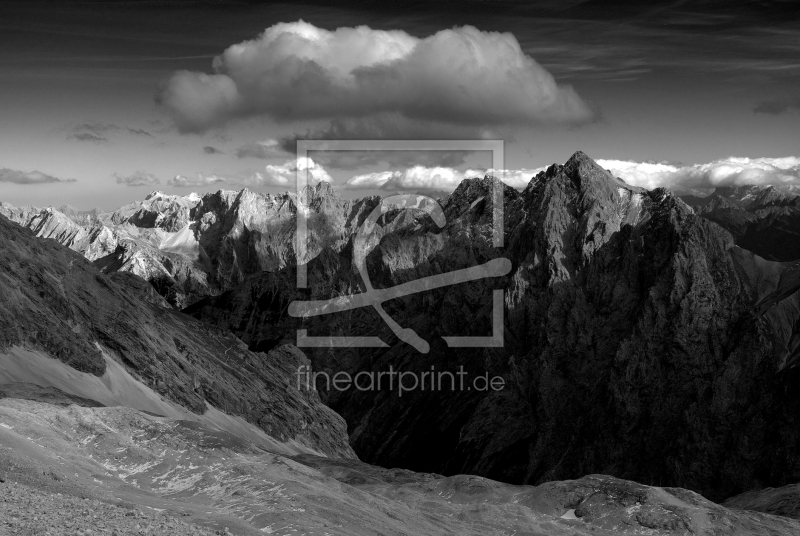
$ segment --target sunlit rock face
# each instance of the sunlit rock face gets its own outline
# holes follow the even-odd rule
[[[293,300],[319,300],[363,292],[363,282],[353,266],[353,248],[326,248],[308,263],[309,289],[297,289],[294,266],[255,275],[230,292],[198,302],[188,309],[192,315],[234,331],[254,349],[267,349],[293,339],[298,327],[316,335],[381,337],[389,349],[306,349],[315,367],[330,373],[399,370],[421,373],[430,369],[502,376],[507,387],[497,392],[415,390],[400,397],[385,386],[379,391],[323,389],[322,398],[348,421],[351,443],[363,461],[445,474],[472,473],[512,483],[534,483],[604,472],[650,484],[687,487],[717,501],[759,485],[780,485],[800,480],[800,398],[796,365],[800,352],[800,271],[794,264],[770,262],[734,245],[732,234],[704,218],[666,189],[642,190],[612,176],[582,153],[537,175],[522,192],[504,187],[504,248],[492,247],[492,177],[467,180],[440,202],[448,223],[441,229],[426,216],[409,213],[391,214],[379,242],[366,258],[372,284],[378,289],[483,263],[502,256],[512,261],[509,275],[433,290],[384,303],[393,320],[431,343],[426,355],[400,341],[371,307],[305,319],[291,318],[286,311]],[[447,348],[442,336],[491,335],[492,290],[504,289],[503,348]]]
[[[232,289],[250,275],[264,271],[276,271],[296,264],[297,194],[287,193],[273,196],[244,189],[240,191],[220,191],[202,196],[194,193],[185,197],[153,192],[140,202],[135,202],[108,213],[95,211],[79,212],[69,207],[40,209],[30,207],[18,208],[0,204],[0,212],[11,220],[31,229],[40,237],[53,239],[82,254],[107,273],[119,271],[132,273],[150,282],[173,307],[182,308],[202,298]],[[326,247],[338,251],[345,247],[367,207],[377,204],[376,198],[355,201],[343,200],[324,182],[301,193],[307,212],[307,248],[304,259],[310,260]]]

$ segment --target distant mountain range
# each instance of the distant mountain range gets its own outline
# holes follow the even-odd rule
[[[16,207],[0,202],[0,214],[34,231],[41,238],[52,238],[85,256],[105,273],[122,272],[132,273],[150,282],[173,307],[183,308],[203,298],[233,289],[251,275],[266,271],[273,272],[296,265],[294,242],[297,199],[294,193],[271,195],[246,190],[220,191],[202,196],[195,193],[185,196],[170,195],[155,191],[140,202],[135,202],[110,212],[102,212],[97,209],[82,211],[66,206],[55,208]],[[722,226],[732,234],[736,244],[768,260],[788,261],[800,259],[800,186],[742,186],[718,188],[708,197],[689,195],[680,196],[696,213]],[[326,182],[306,191],[313,210],[310,222],[311,257],[326,247],[339,253],[357,230],[357,223],[380,201],[376,196],[344,201]]]
[[[708,197],[682,196],[682,199],[694,209],[696,213],[720,225],[732,234],[737,245],[749,250],[768,260],[791,261],[800,259],[800,186],[787,185],[757,186],[719,187]]]
[[[296,195],[288,193],[274,196],[245,189],[241,191],[220,191],[202,196],[195,194],[180,196],[152,192],[145,199],[106,213],[95,211],[79,212],[69,207],[40,209],[31,207],[17,208],[0,202],[0,214],[30,229],[40,238],[52,238],[85,256],[105,273],[130,272],[148,281],[175,307],[182,308],[204,297],[231,289],[251,275],[265,271],[275,271],[297,263],[294,247]],[[329,216],[352,234],[360,213],[378,203],[378,197],[346,202],[334,194],[325,182],[316,188],[309,188],[314,217],[309,220],[310,255],[314,255],[325,246],[339,251],[346,243],[346,237],[325,235]]]
[[[295,220],[299,202],[293,194],[271,196],[246,190],[180,197],[158,193],[108,214],[0,206],[0,213],[29,230],[0,221],[0,250],[17,252],[0,261],[4,301],[0,301],[3,348],[32,347],[88,374],[103,375],[111,358],[170,401],[199,414],[206,402],[281,438],[336,456],[351,456],[350,446],[365,463],[447,475],[469,473],[512,484],[534,484],[604,473],[650,485],[687,487],[717,502],[751,489],[800,483],[800,263],[769,260],[791,257],[785,241],[798,226],[792,219],[799,193],[790,188],[719,189],[708,198],[678,197],[664,189],[646,190],[624,183],[581,153],[534,176],[523,192],[503,185],[504,248],[492,247],[493,177],[467,179],[439,202],[447,221],[441,229],[421,212],[387,212],[371,236],[367,264],[374,287],[382,288],[478,265],[503,256],[512,262],[509,275],[441,288],[384,303],[389,316],[431,343],[429,355],[401,342],[371,307],[301,320],[287,315],[291,301],[342,297],[364,290],[352,259],[366,250],[354,235],[381,198],[344,200],[325,182],[308,190],[310,241],[307,290],[296,287]],[[346,420],[350,447],[337,416],[310,394],[284,387],[303,356],[293,345],[298,328],[315,335],[380,337],[390,348],[303,348],[315,370],[328,372],[457,370],[502,377],[507,388],[494,392],[416,390],[400,398],[391,391],[320,390],[320,400]],[[496,348],[449,348],[441,337],[490,334],[493,289],[503,289],[504,346]],[[58,241],[31,242],[33,235]],[[761,504],[751,496],[739,503]],[[60,245],[81,253],[91,264]]]

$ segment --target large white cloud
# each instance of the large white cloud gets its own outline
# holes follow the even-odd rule
[[[674,189],[711,188],[720,186],[787,184],[800,184],[800,158],[791,156],[782,158],[758,158],[732,157],[703,164],[681,165],[613,160],[597,160],[598,164],[629,183],[647,188],[665,187]]]
[[[233,118],[264,114],[278,120],[327,119],[342,117],[361,117],[381,113],[398,113],[407,118],[467,125],[490,125],[555,121],[574,123],[593,120],[594,112],[571,87],[557,85],[551,74],[523,52],[516,38],[510,33],[484,32],[470,26],[444,30],[422,39],[400,31],[373,30],[366,26],[330,31],[299,21],[271,26],[255,39],[231,46],[213,61],[214,74],[185,71],[175,72],[159,91],[158,100],[165,105],[182,131],[202,131],[224,124]]]

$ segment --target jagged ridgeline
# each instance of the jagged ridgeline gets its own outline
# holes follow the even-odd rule
[[[504,186],[505,248],[492,248],[492,178],[468,179],[441,201],[448,223],[441,229],[420,213],[392,213],[367,264],[376,289],[505,257],[513,262],[510,275],[434,290],[385,303],[386,310],[401,326],[412,328],[432,345],[427,356],[398,341],[373,309],[361,309],[302,321],[287,316],[288,303],[296,299],[323,299],[361,291],[362,283],[353,265],[354,234],[379,199],[343,200],[325,183],[310,190],[312,249],[308,258],[309,290],[296,289],[294,250],[296,201],[291,194],[272,196],[246,191],[182,197],[153,193],[146,200],[107,214],[72,215],[54,210],[1,208],[9,217],[86,255],[105,272],[130,272],[145,278],[169,301],[199,319],[233,331],[254,351],[268,351],[294,339],[300,326],[313,335],[378,336],[391,345],[388,349],[307,349],[315,370],[356,373],[363,370],[454,370],[463,365],[470,374],[502,375],[507,388],[496,392],[418,390],[401,398],[390,392],[322,392],[323,400],[347,420],[351,446],[365,462],[447,474],[472,473],[512,483],[535,483],[601,472],[650,484],[687,487],[717,500],[760,486],[800,481],[800,398],[797,373],[800,272],[796,264],[767,261],[745,248],[747,244],[663,189],[645,191],[614,177],[581,152],[562,165],[554,165],[534,178],[522,192]],[[487,335],[491,333],[492,289],[504,288],[504,348],[449,349],[441,337],[451,335]]]
[[[52,238],[85,256],[105,273],[129,272],[149,281],[172,306],[182,308],[204,297],[234,288],[250,275],[264,271],[276,271],[296,264],[295,242],[297,201],[295,194],[268,195],[246,190],[238,191],[219,191],[214,194],[179,196],[153,192],[143,201],[130,204],[111,212],[88,211],[80,212],[69,207],[40,209],[29,207],[18,208],[0,203],[0,214],[32,230],[39,237]],[[371,209],[378,201],[377,197],[356,201],[346,201],[335,195],[326,182],[310,190],[312,214],[309,220],[309,253],[314,255],[327,246],[337,251],[345,246],[361,211]]]

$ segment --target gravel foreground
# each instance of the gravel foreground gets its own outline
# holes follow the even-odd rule
[[[0,535],[6,536],[115,535],[196,535],[200,536],[230,534],[226,531],[209,530],[160,512],[148,513],[141,510],[122,507],[87,498],[83,499],[57,493],[50,493],[12,482],[0,483]]]

